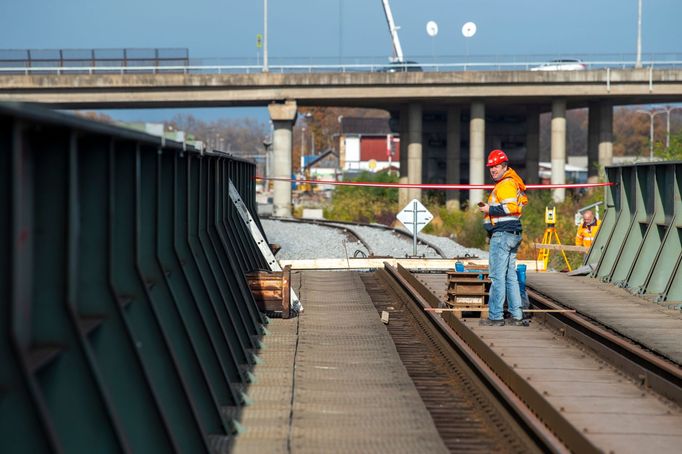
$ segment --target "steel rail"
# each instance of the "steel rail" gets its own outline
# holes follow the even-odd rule
[[[428,316],[434,329],[438,330],[454,350],[460,354],[483,384],[498,398],[518,422],[524,426],[537,442],[542,450],[548,452],[599,452],[596,446],[579,430],[575,427],[535,389],[522,377],[461,321],[451,316],[440,316],[425,310],[430,307],[437,307],[439,300],[413,275],[407,270],[399,265],[396,269],[386,262],[383,267],[391,277],[394,283],[402,289],[422,312]]]
[[[603,358],[647,387],[682,406],[682,370],[681,366],[654,353],[627,338],[604,327],[598,321],[578,312],[574,313],[561,312],[540,314],[536,315],[549,325],[558,330],[566,337],[575,340],[596,352]],[[527,287],[527,292],[532,304],[541,309],[564,309],[567,307],[556,302],[534,289]]]

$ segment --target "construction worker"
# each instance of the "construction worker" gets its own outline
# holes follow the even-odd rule
[[[590,210],[587,210],[582,214],[583,220],[579,226],[577,231],[575,243],[578,246],[582,246],[590,248],[600,226],[600,221],[594,217],[594,213]]]
[[[520,220],[522,209],[528,202],[525,192],[526,186],[518,174],[508,166],[509,162],[507,155],[501,150],[492,150],[489,155],[486,165],[489,169],[492,178],[496,183],[489,196],[488,203],[479,203],[479,210],[485,214],[484,225],[490,237],[489,264],[489,276],[491,280],[491,286],[489,298],[489,318],[480,320],[480,325],[501,326],[505,324],[503,309],[503,305],[506,298],[512,318],[506,323],[518,326],[527,326],[529,321],[523,320],[522,303],[516,269],[516,254],[521,241],[522,227]]]

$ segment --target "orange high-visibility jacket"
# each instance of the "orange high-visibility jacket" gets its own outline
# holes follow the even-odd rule
[[[598,218],[596,222],[589,226],[585,225],[584,222],[580,224],[577,231],[575,243],[578,246],[591,247],[593,240],[595,237],[600,226],[601,222]]]
[[[526,186],[518,174],[513,169],[508,168],[489,195],[488,204],[490,207],[489,213],[484,216],[484,226],[489,232],[500,231],[521,231],[521,226],[520,219],[522,212],[522,208],[528,203],[528,199],[525,193]]]

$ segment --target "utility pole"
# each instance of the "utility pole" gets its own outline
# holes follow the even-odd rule
[[[663,113],[666,111],[644,110],[637,110],[636,112],[645,114],[649,115],[650,119],[649,147],[649,160],[653,162],[654,133],[654,120],[655,116]]]
[[[263,65],[262,72],[269,72],[268,61],[268,0],[264,0],[264,35],[263,50],[264,48],[263,55]]]
[[[667,115],[666,122],[666,148],[667,150],[670,146],[670,128],[671,130],[670,121],[670,115],[672,111],[682,109],[682,108],[678,107],[666,106],[664,109]]]
[[[641,58],[642,42],[642,33],[641,29],[642,25],[642,0],[638,0],[638,11],[637,34],[637,52],[636,59],[635,68],[641,68],[642,66]]]

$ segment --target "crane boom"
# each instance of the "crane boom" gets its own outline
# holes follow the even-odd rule
[[[404,62],[404,57],[402,49],[398,35],[398,28],[395,24],[391,10],[390,5],[388,0],[382,0],[383,7],[387,21],[392,42],[393,48],[393,61],[401,63]]]

